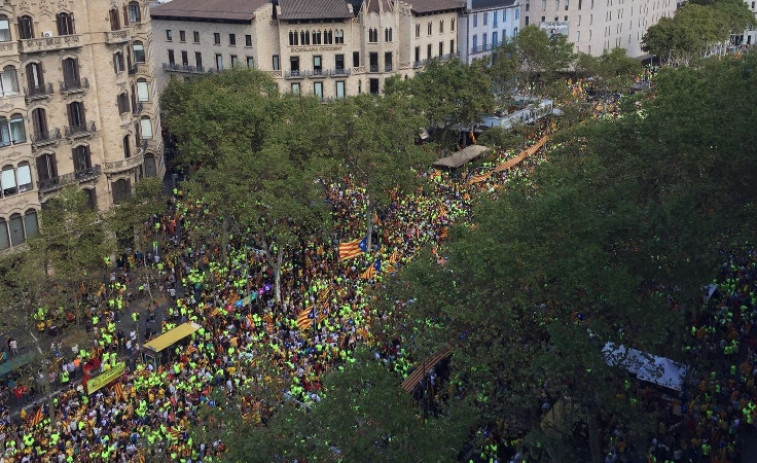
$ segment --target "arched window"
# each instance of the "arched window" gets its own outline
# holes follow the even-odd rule
[[[26,65],[25,69],[26,73],[28,88],[30,94],[44,93],[44,81],[41,63],[35,62]]]
[[[121,179],[112,184],[113,203],[118,204],[125,200],[129,197],[130,193],[130,181],[126,179]]]
[[[327,30],[329,31],[324,31],[324,44],[332,44],[333,42],[333,31],[331,30]]]
[[[141,138],[144,140],[153,139],[153,130],[151,120],[149,116],[143,116],[140,120],[140,128]]]
[[[44,187],[50,181],[57,178],[57,165],[54,153],[47,153],[36,158],[37,172],[38,180],[40,183],[40,187]]]
[[[120,73],[124,71],[124,62],[123,55],[121,52],[117,52],[113,55],[113,59],[114,71],[116,74]]]
[[[31,237],[38,233],[38,226],[37,213],[35,209],[30,209],[25,212],[24,218],[24,224],[26,235],[26,237]]]
[[[62,12],[57,14],[56,19],[57,27],[58,31],[58,35],[71,35],[75,34],[73,14]]]
[[[63,60],[62,65],[63,74],[65,87],[71,89],[76,89],[81,88],[79,67],[78,60],[74,58],[68,58]]]
[[[47,140],[49,137],[49,135],[46,118],[46,113],[45,109],[41,108],[36,108],[31,112],[33,126],[34,136],[33,134],[35,140]]]
[[[2,172],[0,176],[0,185],[2,186],[3,196],[13,195],[17,193],[17,186],[14,167],[9,165],[2,168]]]
[[[88,145],[81,145],[72,149],[72,154],[75,173],[77,177],[87,175],[89,174],[92,167],[90,149]]]
[[[131,136],[127,135],[123,138],[123,146],[124,158],[130,158],[131,156],[131,148],[130,137]]]
[[[22,162],[17,166],[16,173],[17,179],[19,192],[23,192],[32,190],[33,186],[30,166],[28,162]]]
[[[322,42],[322,35],[321,31],[317,30],[312,33],[312,43],[315,45],[320,45]]]
[[[135,41],[132,46],[134,57],[135,63],[145,63],[145,51],[143,43],[140,41]]]
[[[9,124],[7,118],[0,116],[0,147],[8,146],[11,145],[11,141],[10,130]]]
[[[20,245],[24,243],[26,239],[24,229],[22,216],[19,214],[13,214],[10,218],[10,229],[11,245],[14,246]]]
[[[139,3],[135,1],[133,1],[128,4],[127,10],[128,12],[128,18],[129,22],[133,23],[137,23],[141,22],[142,17],[141,15],[141,11]]]
[[[0,42],[6,42],[11,40],[10,25],[8,17],[5,15],[0,15]]]
[[[0,75],[0,96],[11,96],[18,95],[19,91],[17,76],[17,72],[15,67],[11,65],[6,65],[3,69]]]
[[[143,78],[137,79],[137,87],[136,85],[137,93],[137,100],[140,102],[149,102],[149,86],[147,80]]]
[[[298,39],[298,35],[296,31],[289,31],[289,42],[290,46],[295,46],[299,44]]]
[[[344,42],[344,34],[343,30],[339,29],[341,30],[336,30],[334,34],[336,44],[343,44]]]
[[[26,140],[26,136],[23,115],[16,113],[11,116],[10,123],[10,135],[12,143],[15,144],[24,143]]]
[[[84,106],[82,102],[74,102],[67,105],[68,111],[69,126],[72,132],[78,132],[86,130],[86,122],[85,115]]]
[[[18,18],[18,22],[19,34],[21,39],[27,39],[34,38],[34,33],[33,20],[29,15],[25,15]]]
[[[128,96],[125,92],[121,92],[117,97],[117,103],[119,114],[123,114],[127,112],[129,112],[130,108],[129,107],[129,100]]]
[[[10,242],[8,234],[8,225],[5,219],[0,218],[0,250],[4,250],[10,248]]]
[[[110,25],[111,31],[116,31],[121,29],[120,24],[120,19],[119,14],[117,9],[113,8],[109,12]]]

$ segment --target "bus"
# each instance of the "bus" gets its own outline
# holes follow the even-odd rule
[[[161,364],[165,363],[169,360],[171,351],[170,347],[183,342],[202,327],[198,324],[193,322],[188,322],[174,328],[144,344],[142,352],[142,358],[144,363],[151,363],[156,368]]]

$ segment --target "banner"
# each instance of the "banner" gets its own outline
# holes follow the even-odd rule
[[[122,375],[125,371],[126,366],[125,362],[119,362],[109,370],[95,377],[89,379],[87,383],[87,393],[91,394],[102,388]]]

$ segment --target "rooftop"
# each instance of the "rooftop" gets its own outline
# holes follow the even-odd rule
[[[472,10],[484,10],[502,8],[508,7],[512,6],[515,2],[515,0],[472,0]]]
[[[345,0],[279,0],[280,8],[280,19],[285,20],[318,19],[344,19],[353,18],[354,16],[350,11]]]
[[[181,20],[216,22],[230,22],[239,23],[251,21],[255,16],[254,12],[261,7],[269,3],[269,0],[172,0],[172,1],[153,7],[150,12],[152,19]]]
[[[447,10],[460,9],[465,6],[465,0],[402,0],[406,3],[410,5],[413,13],[421,14]]]

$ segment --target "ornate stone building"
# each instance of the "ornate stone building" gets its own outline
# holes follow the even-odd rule
[[[86,191],[92,207],[105,209],[127,197],[136,183],[146,176],[162,176],[164,172],[157,89],[153,85],[154,69],[150,63],[152,33],[148,0],[0,0],[0,170],[0,251],[16,248],[38,229],[37,211],[65,185],[76,185]]]

